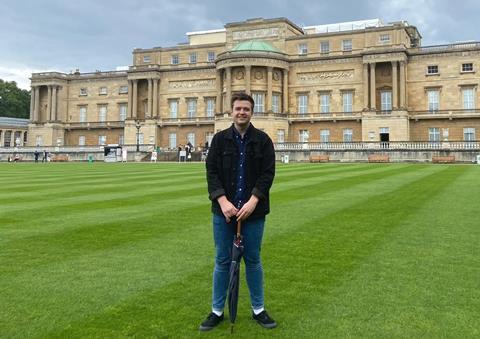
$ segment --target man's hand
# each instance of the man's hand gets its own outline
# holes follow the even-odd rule
[[[256,207],[259,199],[254,195],[251,196],[251,197],[236,214],[237,218],[237,220],[245,220],[252,214]]]
[[[229,223],[231,219],[230,218],[234,216],[238,213],[238,210],[224,195],[220,197],[217,200],[221,208],[222,212],[225,217],[227,223]]]

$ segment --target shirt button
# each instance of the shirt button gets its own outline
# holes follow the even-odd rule
[[[239,190],[240,191],[242,191],[241,187]]]
[[[240,176],[240,179],[242,179],[242,176]]]

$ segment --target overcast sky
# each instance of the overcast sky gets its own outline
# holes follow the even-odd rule
[[[385,23],[404,20],[417,27],[423,37],[422,42],[423,46],[471,40],[480,41],[479,18],[480,0],[379,0],[328,0],[243,0],[239,1],[217,0],[147,0],[137,1],[125,0],[0,0],[0,78],[9,81],[15,80],[21,88],[29,88],[29,77],[32,72],[51,71],[69,72],[78,68],[83,72],[115,70],[117,66],[126,66],[132,63],[132,53],[133,48],[170,47],[187,40],[185,32],[223,28],[224,24],[257,17],[269,18],[286,17],[300,27],[349,21],[379,18]]]

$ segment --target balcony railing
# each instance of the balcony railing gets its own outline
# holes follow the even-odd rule
[[[339,112],[317,113],[296,113],[288,114],[288,118],[292,121],[311,121],[334,120],[354,120],[361,119],[362,115],[362,111],[356,111],[354,112]]]
[[[412,50],[412,51],[425,52],[436,52],[463,49],[480,48],[480,42],[461,42],[463,43],[458,43],[442,45],[419,47]]]
[[[480,117],[480,109],[454,109],[452,110],[441,110],[409,111],[409,115],[411,119],[427,119],[448,118],[457,118]]]
[[[125,124],[124,121],[109,121],[105,122],[70,122],[65,124],[65,128],[68,129],[91,129],[108,128],[106,129],[115,128],[123,128]]]
[[[213,116],[211,117],[191,117],[169,118],[162,118],[158,120],[157,124],[161,126],[164,125],[189,125],[208,124],[212,124],[214,123],[215,117]]]
[[[278,151],[310,151],[333,150],[356,150],[360,151],[369,150],[404,150],[408,151],[431,150],[480,150],[480,141],[454,141],[432,142],[421,142],[410,141],[400,142],[396,141],[394,142],[334,142],[298,143],[276,143],[274,148]]]

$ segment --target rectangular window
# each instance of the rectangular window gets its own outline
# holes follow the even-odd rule
[[[438,111],[439,109],[439,91],[437,90],[429,90],[427,91],[428,103],[428,108],[429,112],[433,113]]]
[[[187,143],[190,142],[194,147],[195,145],[195,133],[193,132],[189,132],[191,133],[187,133]]]
[[[197,99],[195,98],[191,98],[193,99],[187,99],[187,117],[189,118],[193,118],[196,116],[197,112]]]
[[[169,133],[169,148],[172,149],[176,149],[177,145],[177,137],[176,133]]]
[[[298,113],[300,114],[304,114],[308,113],[308,95],[304,94],[298,96]]]
[[[278,129],[277,132],[277,143],[284,143],[285,141],[285,130],[283,129]]]
[[[138,133],[138,143],[141,145],[145,144],[144,143],[144,133]]]
[[[125,121],[127,116],[127,104],[120,104],[119,107],[119,121]]]
[[[343,128],[343,142],[352,142],[353,140],[353,130],[349,128],[345,128],[344,130]]]
[[[209,147],[211,144],[212,138],[213,140],[214,133],[212,132],[206,132],[206,141],[208,144]]]
[[[36,146],[43,146],[43,136],[39,135],[37,135],[35,139],[35,142]]]
[[[81,135],[79,136],[78,145],[80,146],[84,146],[85,144],[85,136]]]
[[[299,142],[304,143],[308,143],[309,139],[309,131],[307,130],[300,130],[299,133]]]
[[[381,91],[381,110],[385,112],[388,112],[392,110],[392,92],[390,91]]]
[[[99,105],[99,110],[98,121],[101,122],[105,122],[107,119],[107,105]]]
[[[463,63],[462,66],[462,72],[473,72],[473,63]]]
[[[149,56],[143,56],[143,62],[146,63],[150,63],[151,61],[151,57]]]
[[[171,58],[171,64],[174,65],[178,65],[179,63],[179,56],[175,54],[176,55],[172,55]]]
[[[391,39],[391,38],[390,34],[380,34],[379,39],[380,43],[390,43]]]
[[[99,135],[98,142],[99,145],[106,145],[106,136],[104,135]]]
[[[118,142],[119,145],[124,145],[124,135],[122,134],[123,135],[119,135]]]
[[[87,96],[88,94],[87,88],[80,88],[80,92],[79,95],[82,96]]]
[[[214,117],[215,107],[215,99],[213,98],[207,98],[206,101],[206,117]]]
[[[323,54],[328,54],[330,51],[330,46],[329,41],[322,41],[320,44],[320,52]]]
[[[207,56],[207,62],[214,62],[215,60],[215,52],[213,51],[208,51]]]
[[[440,129],[438,128],[428,128],[429,136],[429,141],[432,142],[439,142],[440,140]]]
[[[99,95],[107,95],[107,87],[100,87],[99,90]]]
[[[476,141],[475,130],[475,128],[467,127],[469,128],[463,128],[464,141]]]
[[[273,113],[280,113],[280,95],[278,94],[273,94],[272,97],[272,109]]]
[[[83,122],[81,123],[87,122],[87,107],[83,106],[82,105],[79,109],[79,122]]]
[[[265,99],[264,101],[265,96],[264,93],[255,92],[251,94],[253,98],[255,103],[254,109],[254,113],[261,113],[265,112]]]
[[[326,129],[322,129],[324,130],[320,130],[320,140],[322,143],[326,143],[330,142],[330,130]]]
[[[119,94],[127,94],[128,92],[128,86],[120,86],[119,89]]]
[[[343,93],[342,91],[343,110],[344,112],[348,113],[353,112],[353,92],[351,91],[344,91]]]
[[[189,63],[191,64],[195,64],[197,61],[197,53],[195,52],[191,53],[190,52],[189,59]]]
[[[11,146],[12,136],[12,131],[5,131],[4,136],[4,147],[9,147]]]
[[[170,118],[177,118],[178,112],[178,99],[171,99],[173,100],[169,100],[169,114]]]
[[[307,44],[303,43],[298,45],[298,54],[301,55],[307,55],[308,53],[308,51]]]
[[[473,109],[475,108],[474,95],[474,89],[472,88],[465,88],[462,90],[463,98],[463,108],[466,109]]]
[[[342,51],[345,52],[351,52],[353,47],[352,46],[352,40],[348,39],[347,40],[343,40],[342,43]]]
[[[427,74],[431,75],[434,74],[439,74],[439,72],[438,65],[428,65],[427,68]]]
[[[328,93],[324,93],[320,94],[320,112],[323,113],[329,113],[330,111],[330,94]]]

